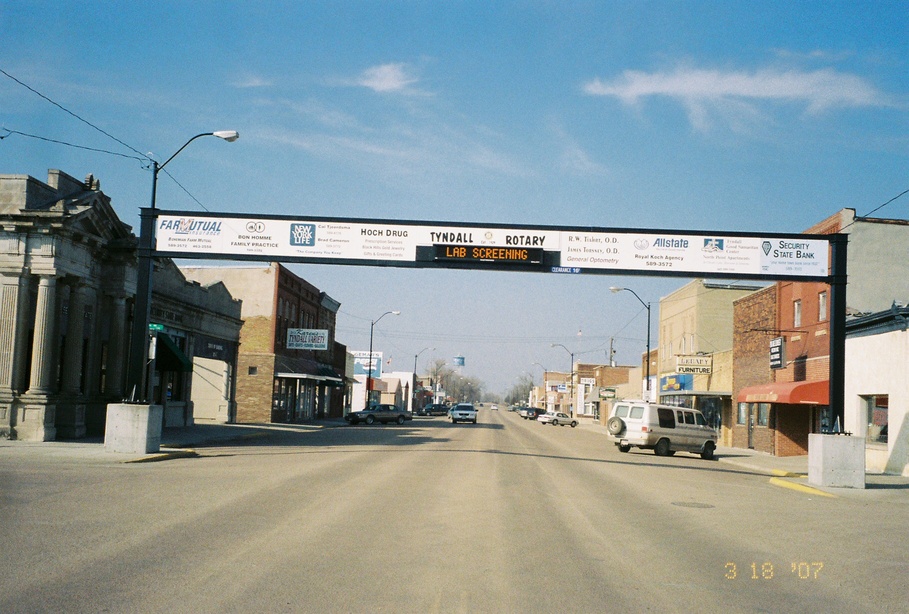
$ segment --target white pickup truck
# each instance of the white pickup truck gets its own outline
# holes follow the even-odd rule
[[[449,410],[448,415],[449,418],[452,423],[463,422],[471,422],[475,424],[477,423],[477,411],[472,404],[465,403],[461,403],[454,406]]]

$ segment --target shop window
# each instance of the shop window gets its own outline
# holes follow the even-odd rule
[[[888,441],[888,419],[889,395],[876,395],[872,396],[863,397],[865,404],[867,421],[866,440],[870,443],[882,443],[886,444]]]
[[[743,402],[738,404],[737,420],[737,424],[742,425],[746,425],[748,417],[748,403]]]
[[[758,407],[757,424],[765,427],[769,425],[770,405],[769,403],[757,403]]]

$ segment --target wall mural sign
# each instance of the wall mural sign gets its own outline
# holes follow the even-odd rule
[[[822,235],[751,235],[740,233],[717,233],[530,226],[479,225],[452,223],[325,218],[256,217],[158,211],[156,223],[156,254],[192,258],[277,259],[294,262],[412,267],[486,268],[561,273],[598,274],[640,272],[662,275],[821,280],[828,277],[829,238]]]

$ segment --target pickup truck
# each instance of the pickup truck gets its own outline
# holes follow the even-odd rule
[[[448,417],[453,424],[459,422],[471,422],[475,424],[477,423],[477,411],[472,404],[464,403],[460,403],[451,408],[448,413]]]
[[[370,425],[376,422],[386,423],[389,422],[395,422],[403,425],[405,421],[413,419],[412,413],[402,409],[392,404],[382,404],[380,405],[373,405],[361,411],[352,412],[344,417],[351,425],[357,425],[360,421]]]

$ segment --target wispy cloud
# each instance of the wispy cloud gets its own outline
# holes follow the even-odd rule
[[[402,63],[388,63],[369,68],[362,72],[356,80],[356,84],[381,93],[406,91],[419,80],[415,77],[408,73],[407,66]]]
[[[248,75],[232,80],[231,85],[237,88],[252,88],[269,87],[273,85],[273,82],[260,76]]]
[[[814,71],[765,69],[751,72],[680,68],[670,72],[658,72],[626,71],[619,77],[610,81],[597,78],[584,84],[583,91],[590,95],[616,98],[628,105],[635,105],[649,97],[665,97],[674,99],[686,107],[690,120],[695,127],[706,128],[713,110],[726,115],[742,112],[753,115],[759,114],[757,103],[766,102],[800,104],[810,113],[817,113],[834,108],[850,108],[887,106],[891,104],[886,96],[863,78],[831,69],[823,69]]]

